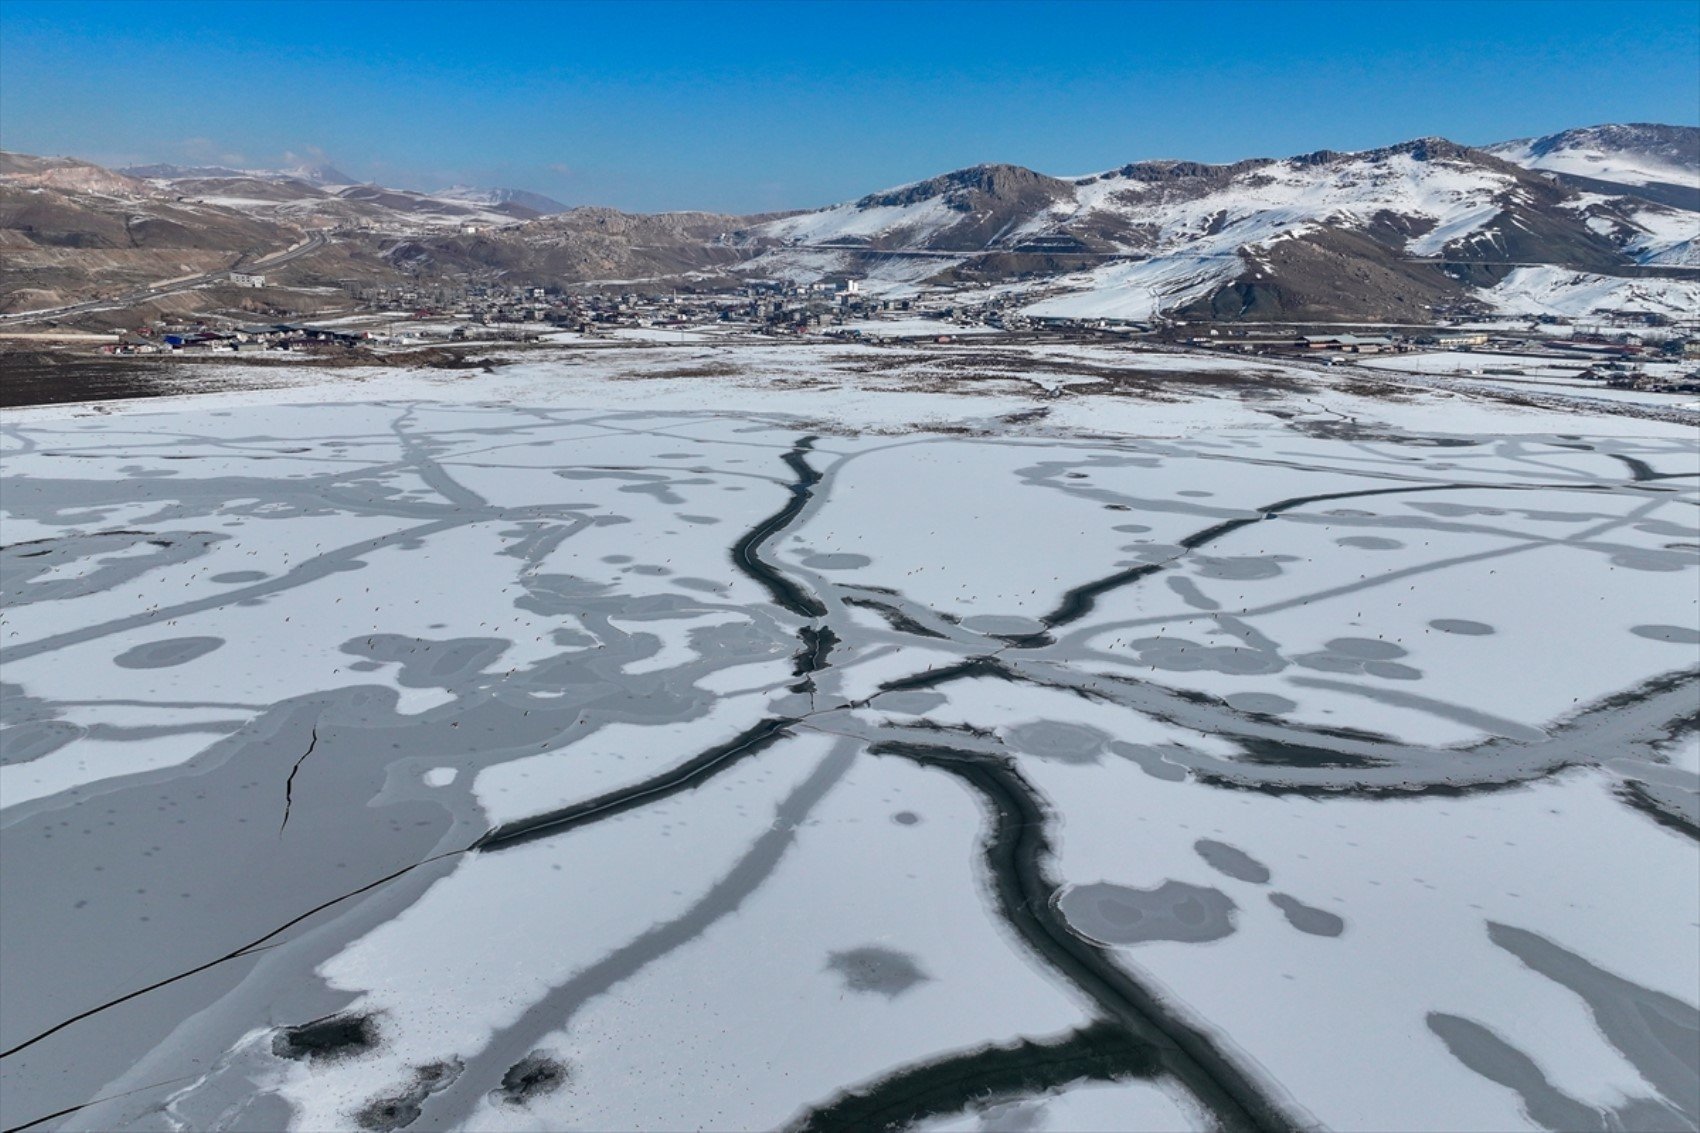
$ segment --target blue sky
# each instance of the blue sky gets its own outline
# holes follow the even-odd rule
[[[146,161],[267,165],[324,157],[355,178],[426,189],[458,182],[528,188],[574,203],[648,210],[693,207],[741,212],[813,206],[982,161],[1007,161],[1066,175],[1162,156],[1212,161],[1381,145],[1433,133],[1474,144],[1615,120],[1700,124],[1700,0],[1620,0],[1610,3],[1083,3],[629,3],[175,3],[6,0],[0,7],[0,147],[115,163]]]

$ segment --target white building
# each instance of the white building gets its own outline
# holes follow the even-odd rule
[[[240,287],[261,288],[265,286],[265,276],[261,274],[249,274],[233,272],[230,275],[230,281],[235,285]]]

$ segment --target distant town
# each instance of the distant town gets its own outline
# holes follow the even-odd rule
[[[970,302],[951,295],[884,297],[867,292],[858,278],[842,278],[810,283],[754,282],[725,291],[586,292],[547,286],[373,287],[350,282],[343,306],[309,322],[284,309],[142,323],[109,336],[77,336],[101,353],[112,355],[210,355],[367,357],[372,361],[422,347],[653,342],[794,340],[949,345],[996,333],[1000,342],[1095,339],[1122,340],[1230,354],[1348,362],[1366,355],[1448,351],[1469,352],[1472,361],[1444,372],[1515,377],[1534,369],[1558,371],[1611,388],[1674,393],[1700,392],[1700,319],[1677,320],[1658,314],[1637,313],[1583,322],[1553,316],[1486,322],[1460,313],[1441,326],[1198,324],[1160,317],[1141,321],[1098,318],[1031,317],[1018,311],[1031,298],[1018,291]],[[232,280],[261,288],[265,277],[232,275]],[[1482,355],[1497,355],[1504,361],[1481,363]]]

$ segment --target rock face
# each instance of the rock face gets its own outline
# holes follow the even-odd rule
[[[632,281],[724,283],[752,277],[809,280],[849,274],[880,282],[963,284],[1024,280],[1035,294],[1029,313],[1041,317],[1141,319],[1163,312],[1200,320],[1378,319],[1419,322],[1470,305],[1508,309],[1537,291],[1550,309],[1563,311],[1568,287],[1597,304],[1631,306],[1650,289],[1627,284],[1700,264],[1700,129],[1634,124],[1590,127],[1478,149],[1433,137],[1353,154],[1330,151],[1217,165],[1177,160],[1141,162],[1066,180],[1010,164],[975,165],[822,209],[746,217],[696,212],[637,215],[596,207],[571,208],[524,191],[453,188],[434,194],[354,184],[333,169],[277,171],[141,166],[117,173],[71,159],[0,153],[0,245],[9,250],[0,309],[19,309],[41,294],[83,298],[191,270],[217,270],[239,255],[289,246],[311,229],[335,238],[278,276],[285,287],[352,279],[373,282],[455,276],[547,284]]]

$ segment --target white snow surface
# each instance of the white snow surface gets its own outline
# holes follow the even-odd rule
[[[1514,268],[1501,283],[1478,292],[1484,300],[1503,313],[1515,315],[1540,314],[1578,318],[1605,311],[1649,312],[1687,318],[1700,308],[1700,279],[1643,277],[1633,278],[1574,271],[1555,266],[1543,265]]]
[[[1486,147],[1489,152],[1527,168],[1574,175],[1631,185],[1659,183],[1700,187],[1700,169],[1693,164],[1682,164],[1642,153],[1637,153],[1586,143],[1537,152],[1536,143],[1542,139],[1524,139]]]
[[[1294,1125],[1359,1130],[1536,1130],[1542,1117],[1490,1070],[1535,1065],[1551,1090],[1611,1120],[1687,1103],[1667,1069],[1700,1019],[1700,863],[1679,808],[1700,789],[1690,713],[1700,632],[1699,446],[1688,423],[1514,405],[1415,384],[1378,398],[1357,374],[1107,345],[1009,347],[990,341],[946,348],[625,344],[473,374],[306,372],[292,388],[21,410],[2,415],[7,761],[0,769],[0,836],[9,837],[5,1026],[21,1039],[86,1009],[0,1091],[8,1126],[84,1102],[62,1128],[358,1127],[398,1104],[457,1129],[775,1129],[887,1087],[893,1076],[1070,1037],[1112,1011],[1081,962],[1138,983],[1166,1021],[1207,1041]],[[1028,1086],[966,1082],[917,1118],[922,1129],[1204,1129],[1216,1119],[1176,1067],[1151,1076],[1063,1068]],[[289,1056],[289,1028],[331,1016],[369,1018],[379,1042],[335,1057]],[[1490,1032],[1525,1062],[1465,1057],[1442,1040],[1451,1017]],[[105,1001],[208,961],[219,976],[124,1001],[168,1016],[116,1014]],[[187,846],[164,893],[109,877]],[[1071,392],[1081,371],[1112,374],[1119,395]],[[1078,946],[1062,964],[1027,920]],[[122,1052],[140,1018],[159,1038]]]

